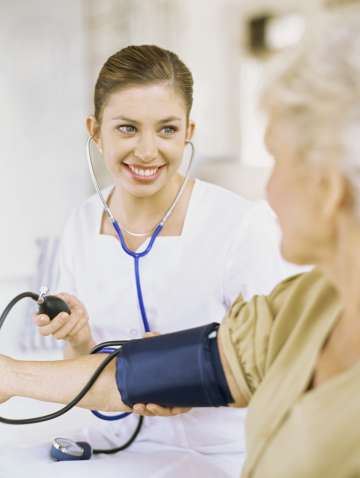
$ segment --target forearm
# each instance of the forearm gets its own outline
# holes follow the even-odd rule
[[[177,333],[156,337],[128,344],[126,353],[120,360],[124,360],[124,367],[120,366],[116,377],[116,363],[115,359],[105,368],[98,379],[78,405],[84,408],[97,409],[109,411],[129,411],[122,401],[118,388],[120,388],[128,403],[155,403],[166,407],[177,406],[187,407],[192,406],[200,406],[223,405],[234,401],[233,405],[240,407],[246,406],[247,402],[239,389],[238,385],[224,349],[224,334],[218,333],[217,338],[219,353],[218,357],[213,345],[209,348],[206,344],[209,332],[215,329],[212,323],[207,326]],[[70,360],[46,362],[25,362],[4,358],[7,365],[3,368],[0,398],[3,401],[12,396],[28,397],[39,400],[67,404],[79,393],[105,358],[105,354],[96,354]],[[179,370],[181,380],[176,379],[176,367],[181,367],[178,357],[185,353],[197,356],[201,352],[204,364],[200,367],[196,360],[192,361],[194,370],[187,369]],[[156,372],[167,381],[168,386],[163,389],[164,381],[158,381],[158,390],[152,380],[154,362]],[[186,380],[194,381],[194,376],[199,386],[188,396],[186,386]],[[219,373],[220,368],[211,364],[219,360],[225,376]],[[225,402],[229,396],[224,379],[230,389],[230,400]],[[175,380],[168,373],[174,367]],[[210,393],[204,395],[204,389]],[[181,389],[179,383],[184,383]],[[150,356],[152,360],[145,360]],[[127,375],[131,369],[131,376]],[[204,382],[204,369],[206,381]],[[163,360],[164,355],[168,360]]]
[[[30,398],[38,400],[65,404],[69,403],[80,391],[88,381],[96,369],[106,357],[103,353],[81,357],[77,359],[60,361],[37,362],[11,360],[9,367],[8,376],[9,395]],[[122,403],[115,379],[115,367],[116,359],[114,359],[104,370],[89,391],[77,406],[90,409],[98,409],[106,411],[128,411],[127,407]]]

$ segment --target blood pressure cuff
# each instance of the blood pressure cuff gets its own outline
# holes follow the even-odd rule
[[[137,403],[152,403],[167,407],[215,407],[227,405],[233,401],[220,360],[216,337],[219,324],[213,323],[208,325],[182,331],[139,340],[130,341],[123,345],[117,358],[116,371],[117,384],[123,403],[130,407]]]

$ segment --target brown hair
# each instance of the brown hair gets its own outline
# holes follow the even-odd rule
[[[95,87],[94,101],[95,111],[95,118],[101,122],[102,111],[110,94],[116,91],[133,86],[144,85],[160,82],[169,82],[182,96],[186,104],[187,117],[189,117],[193,100],[193,79],[190,71],[177,55],[172,52],[153,45],[143,45],[139,46],[129,46],[117,52],[106,61],[99,74]]]

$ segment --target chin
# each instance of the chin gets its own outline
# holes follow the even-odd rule
[[[137,198],[145,198],[150,197],[157,194],[162,188],[162,184],[153,184],[141,185],[127,184],[121,183],[120,187],[124,188],[129,194]]]
[[[289,262],[294,264],[301,265],[306,265],[314,263],[309,256],[309,254],[301,248],[294,245],[287,244],[286,242],[282,242],[281,247],[281,253],[284,259]]]
[[[146,186],[142,186],[136,187],[138,186],[134,187],[127,187],[126,189],[130,195],[140,199],[141,198],[145,198],[150,197],[156,194],[157,193],[159,188],[157,188]]]

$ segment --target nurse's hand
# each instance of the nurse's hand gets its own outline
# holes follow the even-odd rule
[[[192,408],[178,407],[166,408],[155,404],[135,404],[132,411],[136,414],[146,416],[153,416],[170,417],[182,414],[189,412]]]
[[[65,293],[55,294],[65,301],[69,307],[71,311],[70,315],[64,312],[57,315],[54,319],[50,321],[49,317],[43,314],[35,315],[32,319],[37,326],[41,336],[52,336],[58,340],[64,340],[66,343],[65,358],[74,358],[80,355],[88,354],[95,343],[92,337],[91,330],[89,324],[89,318],[85,307],[75,296]]]

